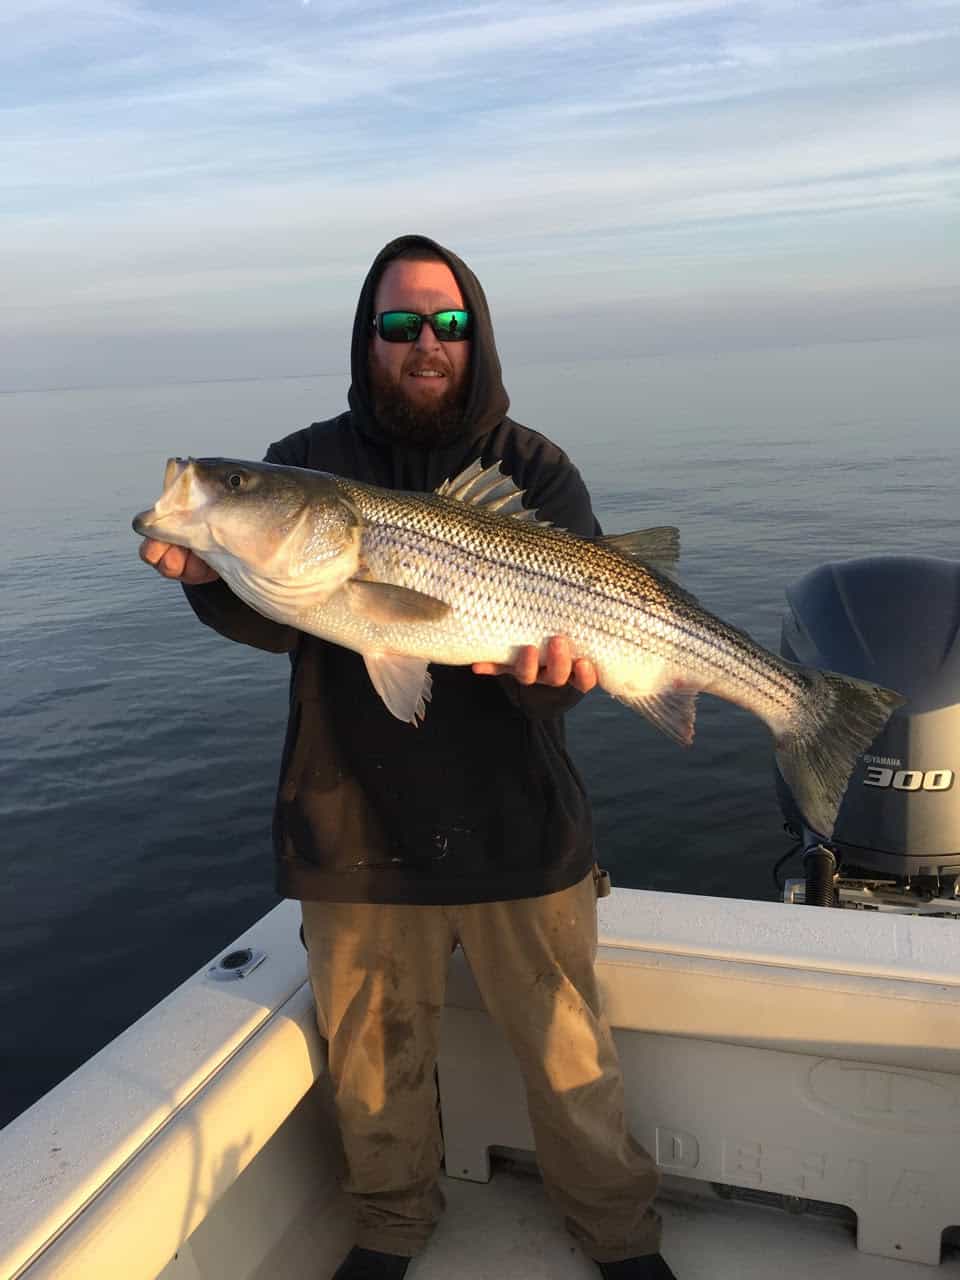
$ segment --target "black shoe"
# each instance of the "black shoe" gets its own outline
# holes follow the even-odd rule
[[[597,1263],[604,1280],[676,1280],[676,1277],[660,1253],[656,1253],[629,1258],[615,1262]]]
[[[410,1257],[365,1249],[355,1246],[346,1257],[331,1280],[402,1280],[411,1260]]]

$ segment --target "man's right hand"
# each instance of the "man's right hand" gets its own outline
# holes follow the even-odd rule
[[[198,585],[215,581],[220,577],[209,565],[187,548],[145,537],[141,543],[139,553],[141,559],[153,567],[163,576],[170,579],[178,580],[187,585]]]

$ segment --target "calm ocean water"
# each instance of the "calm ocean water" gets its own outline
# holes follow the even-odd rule
[[[0,1125],[50,1088],[274,905],[268,825],[285,712],[286,660],[232,645],[198,624],[176,588],[139,564],[129,518],[158,494],[168,454],[261,456],[267,442],[344,407],[345,377],[0,395],[3,461],[0,471],[0,650],[0,862],[5,890],[0,903],[0,1059],[4,1064]],[[506,368],[515,417],[550,434],[575,457],[608,532],[670,522],[681,528],[683,581],[714,611],[776,648],[785,586],[822,561],[895,550],[956,557],[960,382],[955,342],[944,339],[696,357]],[[703,699],[695,748],[685,753],[614,701],[595,693],[568,718],[572,747],[593,792],[601,858],[619,885],[758,898],[773,897],[771,866],[786,847],[773,789],[769,739],[760,721],[712,699]]]

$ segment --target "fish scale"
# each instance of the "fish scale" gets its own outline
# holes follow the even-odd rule
[[[212,566],[239,597],[266,616],[361,653],[374,686],[391,713],[414,724],[424,717],[431,694],[428,664],[514,663],[523,646],[535,645],[543,661],[551,636],[568,636],[574,657],[592,660],[601,686],[685,746],[694,739],[695,697],[704,690],[744,707],[766,722],[774,736],[778,766],[810,826],[828,837],[852,770],[903,698],[866,681],[788,663],[711,613],[665,573],[676,557],[676,531],[659,529],[586,540],[535,519],[510,478],[477,462],[434,494],[401,493],[310,470],[225,459],[169,460],[158,504],[133,520],[137,532],[187,546]]]
[[[610,674],[600,682],[613,696],[639,689],[637,679],[615,688],[617,666],[636,664],[636,645],[666,663],[682,655],[679,664],[717,690],[755,711],[759,700],[788,714],[804,684],[801,677],[760,649],[747,636],[723,625],[711,627],[712,617],[676,586],[608,548],[543,525],[518,523],[505,529],[502,517],[434,495],[406,495],[402,504],[370,486],[337,479],[337,483],[364,519],[362,554],[373,578],[438,597],[451,605],[462,634],[459,644],[447,627],[423,637],[425,652],[433,642],[433,661],[453,663],[482,660],[508,663],[519,644],[534,643],[543,648],[549,635],[564,634],[582,642],[578,652]],[[490,644],[499,639],[502,647],[465,660],[461,655],[465,645],[474,656],[478,635]],[[405,629],[382,637],[407,646],[414,637]],[[465,587],[482,575],[485,589],[481,597]],[[442,654],[435,646],[444,637],[450,647]],[[677,626],[678,614],[687,613],[686,626]]]

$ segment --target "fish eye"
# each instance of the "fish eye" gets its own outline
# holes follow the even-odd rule
[[[235,490],[239,489],[243,486],[244,480],[243,474],[239,472],[235,472],[228,475],[227,480],[228,487]]]

